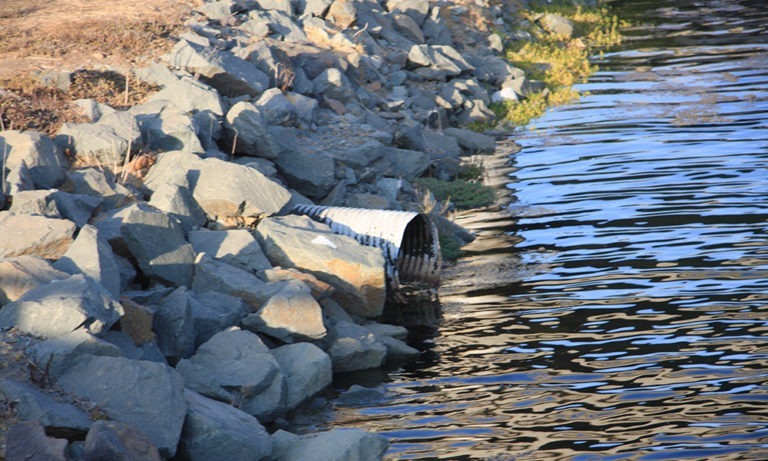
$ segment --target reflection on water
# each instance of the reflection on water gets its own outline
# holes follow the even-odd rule
[[[465,217],[464,223],[480,230],[481,238],[455,269],[455,279],[442,294],[445,319],[436,336],[425,343],[429,351],[421,362],[390,374],[379,387],[387,397],[376,405],[335,408],[332,425],[363,427],[391,438],[390,459],[616,460],[768,460],[768,112],[768,8],[761,1],[673,1],[625,0],[613,2],[622,16],[638,24],[624,50],[606,54],[599,73],[580,89],[592,92],[578,104],[551,112],[536,122],[536,130],[514,137],[522,149],[507,167],[511,203],[507,211]]]

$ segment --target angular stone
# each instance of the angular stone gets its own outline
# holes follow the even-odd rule
[[[201,253],[196,260],[194,279],[191,287],[196,293],[219,292],[240,298],[254,311],[264,304],[268,299],[282,288],[283,284],[279,283],[265,283],[252,273],[239,268],[211,258],[205,253]]]
[[[184,382],[179,374],[165,364],[114,357],[105,357],[85,355],[57,381],[62,389],[82,398],[88,399],[96,405],[112,419],[129,424],[140,429],[159,448],[161,456],[170,457],[175,455],[186,412],[186,403],[183,396]]]
[[[161,363],[166,363],[166,359],[155,342],[149,342],[137,345],[130,336],[122,331],[111,330],[104,335],[103,340],[119,349],[123,357],[134,360],[143,360]],[[105,354],[94,354],[97,355],[107,355]]]
[[[275,161],[279,171],[286,180],[289,186],[305,196],[312,198],[321,198],[328,194],[337,182],[335,175],[335,165],[333,157],[329,154],[324,152],[308,152],[301,148],[283,152]]]
[[[353,25],[357,19],[357,9],[354,2],[350,0],[333,0],[326,14],[326,19],[334,24],[341,29],[345,29]]]
[[[265,91],[256,102],[255,105],[263,115],[267,124],[274,125],[280,125],[291,126],[295,124],[297,117],[296,111],[291,103],[282,91],[278,88],[272,88]]]
[[[471,154],[484,154],[493,153],[496,148],[496,142],[494,138],[486,135],[469,130],[459,128],[449,127],[444,130],[444,133],[455,138],[461,147]]]
[[[0,233],[3,237],[0,241],[0,258],[28,255],[49,259],[57,259],[65,253],[73,241],[73,235],[76,229],[75,224],[69,220],[53,218],[37,215],[16,215],[7,211],[0,211]]]
[[[573,34],[573,23],[568,19],[560,15],[552,13],[546,13],[538,21],[544,28],[554,34],[560,35],[570,38]]]
[[[87,225],[80,230],[77,237],[63,256],[52,267],[71,274],[81,273],[87,275],[102,284],[115,298],[119,297],[121,284],[118,268],[111,248],[105,238],[100,236],[97,227]]]
[[[224,111],[221,99],[218,92],[209,86],[191,78],[187,77],[183,77],[167,84],[164,88],[150,97],[148,101],[155,101],[162,100],[171,101],[181,110],[187,112],[193,112],[208,111],[219,116],[224,116]]]
[[[86,436],[83,457],[85,461],[100,460],[127,461],[163,461],[158,449],[148,436],[132,425],[117,421],[100,420],[95,422]]]
[[[331,67],[325,70],[313,80],[313,91],[316,96],[321,96],[325,98],[331,98],[346,103],[354,99],[356,95],[349,79],[339,69]]]
[[[142,211],[138,209],[133,209],[124,217],[120,226],[121,233],[125,242],[131,253],[136,259],[143,273],[147,276],[175,286],[182,286],[189,285],[192,279],[195,256],[192,246],[187,243],[179,222],[165,214],[158,211]]]
[[[324,17],[333,0],[300,0],[299,3],[299,10],[306,19],[312,16],[319,17]]]
[[[190,294],[185,287],[180,287],[164,298],[158,306],[154,316],[153,326],[156,334],[158,346],[164,355],[173,363],[182,358],[187,358],[194,353],[196,332],[194,319],[192,313]]]
[[[318,300],[326,298],[332,294],[335,289],[331,285],[320,280],[311,274],[305,273],[292,268],[285,269],[280,267],[264,270],[262,276],[269,282],[277,282],[294,280],[298,280],[302,282],[310,288],[313,297]]]
[[[225,117],[225,132],[231,151],[243,155],[256,156],[269,159],[275,159],[280,151],[276,144],[271,138],[267,130],[267,120],[257,106],[247,101],[240,101],[231,107]]]
[[[31,190],[17,192],[14,196],[10,211],[16,214],[36,214],[56,218],[64,218],[75,222],[78,228],[85,225],[98,205],[103,201],[99,198],[80,194],[72,194],[55,189]]]
[[[241,298],[213,291],[195,295],[192,301],[191,307],[196,333],[195,345],[199,346],[207,341],[216,334],[238,324],[243,317],[247,315],[249,311],[248,307]]]
[[[289,280],[280,291],[275,294],[256,312],[247,316],[242,320],[243,326],[252,331],[264,333],[288,343],[292,343],[296,340],[319,340],[326,336],[326,329],[323,323],[322,311],[320,306],[311,295],[309,287],[297,280]]]
[[[4,168],[12,171],[17,170],[23,166],[27,169],[36,188],[48,189],[58,187],[64,180],[68,165],[64,157],[60,154],[56,145],[51,139],[39,132],[29,131],[6,130],[0,133],[0,165]],[[3,158],[5,158],[5,163],[3,166]]]
[[[306,42],[307,38],[302,29],[293,20],[292,16],[284,11],[276,9],[271,9],[264,11],[254,10],[249,13],[249,21],[242,26],[246,30],[252,26],[248,23],[266,24],[271,36],[281,39],[287,42],[295,42],[299,43]]]
[[[207,222],[207,218],[204,212],[195,200],[187,184],[164,183],[159,185],[153,192],[149,204],[157,209],[171,214],[180,221],[184,229],[189,229],[202,226]]]
[[[208,158],[202,163],[199,176],[193,187],[193,194],[198,203],[209,217],[261,217],[279,212],[290,200],[290,193],[283,187],[257,170],[252,168],[212,158]]]
[[[272,441],[268,433],[255,417],[230,405],[210,399],[187,389],[185,393],[187,404],[187,415],[182,433],[179,454],[185,459],[192,461],[225,460],[256,460],[268,459],[272,453]]]
[[[9,461],[24,460],[67,461],[65,453],[68,443],[66,439],[60,439],[47,436],[43,425],[38,421],[33,420],[15,424],[8,429],[5,447],[5,459]]]
[[[56,280],[28,291],[17,300],[4,306],[0,311],[0,328],[16,327],[22,331],[41,337],[50,338],[64,335],[82,327],[96,335],[106,332],[124,313],[123,309],[100,284],[85,276],[78,274],[62,280]]]
[[[0,379],[0,392],[4,397],[6,402],[12,402],[16,417],[23,421],[35,420],[43,424],[49,433],[64,437],[86,433],[92,424],[87,414],[73,405],[58,401],[50,395],[42,392],[30,385],[8,379]]]
[[[140,345],[155,341],[156,337],[153,328],[155,309],[149,307],[134,301],[126,296],[121,296],[120,301],[125,313],[121,319],[120,323],[121,331],[130,337],[136,345]]]
[[[69,333],[35,344],[31,350],[31,355],[39,370],[56,379],[62,375],[85,354],[113,357],[123,357],[122,351],[117,346],[95,337],[84,329],[80,328]]]
[[[380,367],[384,361],[387,350],[385,346],[376,340],[375,335],[369,330],[359,325],[347,322],[341,321],[335,324],[333,334],[334,339],[327,351],[332,360],[334,372],[346,372],[362,370]]]
[[[284,379],[278,364],[258,336],[250,332],[234,328],[217,334],[198,348],[197,352],[189,359],[182,359],[175,368],[184,378],[187,387],[208,397],[238,405],[243,410],[259,418],[271,416],[284,408],[285,390]]]
[[[421,25],[425,19],[429,11],[430,3],[428,0],[386,0],[384,3],[388,11],[392,13],[403,13],[408,15],[419,25]]]
[[[97,123],[64,123],[56,134],[56,143],[63,149],[70,149],[79,161],[87,165],[96,165],[100,164],[113,165],[121,165],[128,151],[129,143],[127,139],[117,132],[110,126]]]
[[[256,272],[268,269],[272,267],[255,237],[248,230],[242,229],[218,231],[201,230],[188,233],[188,239],[197,253],[205,253],[211,257],[250,272]]]
[[[386,289],[384,271],[384,259],[380,249],[362,246],[351,237],[334,234],[327,225],[318,223],[306,217],[292,215],[279,218],[272,218],[262,221],[256,229],[266,254],[275,265],[296,269],[313,274],[319,279],[336,287],[333,297],[346,309],[357,314],[369,317],[375,317],[381,314],[386,296]]]
[[[303,342],[279,347],[271,351],[285,376],[287,390],[286,397],[286,408],[290,410],[309,400],[332,384],[332,364],[330,356],[318,347],[310,343]]]
[[[0,259],[0,306],[16,300],[32,289],[55,280],[66,279],[70,274],[55,269],[48,261],[35,256],[26,255]]]
[[[241,59],[226,51],[216,51],[209,45],[194,42],[187,39],[181,39],[174,47],[168,57],[168,61],[172,66],[203,77],[204,81],[218,90],[220,94],[232,97],[241,95],[258,96],[269,84],[269,78],[255,66],[249,62]]]
[[[303,436],[291,443],[289,448],[281,453],[275,459],[282,461],[301,461],[310,459],[314,461],[341,461],[346,460],[369,461],[377,461],[382,459],[388,447],[388,441],[382,436],[366,432],[360,429],[348,428],[338,428],[331,431],[314,433]]]
[[[205,151],[197,135],[192,116],[180,108],[172,101],[157,99],[135,106],[131,109],[139,124],[142,136],[146,141],[146,148],[165,152],[177,150],[195,153],[201,153]]]
[[[67,173],[67,186],[69,191],[76,194],[89,196],[101,200],[101,207],[102,211],[116,208],[132,202],[133,200],[131,192],[121,184],[117,183],[113,175],[102,170],[94,168],[85,168],[71,171]]]

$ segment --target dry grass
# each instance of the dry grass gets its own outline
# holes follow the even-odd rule
[[[55,133],[64,122],[86,121],[72,101],[83,98],[91,98],[120,110],[141,102],[157,88],[131,79],[126,93],[126,71],[108,71],[95,69],[131,69],[150,57],[155,57],[170,50],[174,42],[174,36],[182,30],[184,19],[190,15],[190,7],[198,4],[198,0],[125,0],[105,3],[99,0],[2,0],[0,11],[0,123],[0,129],[36,130],[49,134]],[[62,71],[73,71],[69,91],[44,86],[35,74],[47,70]]]

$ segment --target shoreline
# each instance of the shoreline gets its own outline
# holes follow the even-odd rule
[[[307,459],[382,459],[387,439],[355,429],[301,435],[268,430],[327,390],[334,373],[352,372],[410,360],[420,353],[406,343],[407,329],[378,322],[390,294],[382,253],[305,216],[288,213],[299,205],[315,205],[374,210],[422,211],[431,194],[413,185],[422,176],[455,182],[467,157],[493,158],[497,137],[468,130],[467,125],[491,125],[501,117],[491,109],[501,101],[525,100],[540,85],[501,57],[518,30],[506,20],[520,13],[515,7],[455,1],[400,0],[363,2],[309,0],[296,6],[288,2],[219,2],[200,5],[173,49],[153,65],[132,70],[131,77],[162,88],[146,101],[121,111],[89,98],[78,103],[90,122],[64,123],[54,136],[19,130],[0,131],[1,162],[0,243],[0,356],[8,361],[0,376],[0,405],[8,414],[0,428],[0,456],[20,456],[43,447],[63,459],[76,459],[103,450],[108,437],[119,437],[123,456],[137,444],[146,447],[145,459]],[[67,84],[71,71],[40,74],[54,85]],[[568,25],[566,18],[546,14],[558,29]]]

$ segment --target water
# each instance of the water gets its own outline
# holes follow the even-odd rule
[[[768,460],[768,65],[768,8],[763,1],[664,1],[630,0],[613,2],[620,16],[642,25],[626,31],[630,39],[621,50],[604,55],[600,70],[581,90],[592,92],[578,103],[552,111],[534,123],[535,130],[514,135],[521,148],[506,165],[509,213],[476,214],[463,222],[480,229],[480,238],[454,271],[442,296],[445,318],[434,337],[425,339],[425,359],[384,376],[377,386],[386,396],[374,405],[334,408],[331,427],[358,427],[384,434],[392,441],[388,459],[643,460]]]

